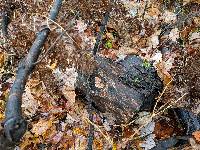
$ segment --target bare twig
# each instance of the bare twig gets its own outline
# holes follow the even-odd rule
[[[57,25],[62,31],[57,37],[53,44],[51,45],[41,57],[42,58],[38,58],[40,59],[35,63],[35,65],[41,62],[46,55],[51,51],[60,39],[61,39],[64,34],[66,34],[78,47],[78,45],[73,39],[67,32],[67,29],[69,29],[69,27],[65,30],[64,28],[54,21],[53,23]],[[71,22],[71,21],[66,25],[69,26]],[[77,14],[73,17],[76,18]]]
[[[134,138],[136,135],[137,133],[138,135],[140,130],[151,122],[153,118],[159,115],[160,115],[168,109],[172,107],[173,105],[174,104],[175,104],[182,99],[184,98],[182,97],[184,97],[189,93],[186,93],[184,94],[179,98],[173,102],[172,102],[168,105],[163,105],[165,106],[161,108],[163,109],[158,109],[158,110],[156,113],[155,110],[154,111],[155,113],[152,113],[152,114],[148,120],[147,120],[145,124],[140,126],[126,141],[127,142],[132,139],[134,139]]]
[[[84,118],[84,119],[96,128],[108,142],[112,145],[113,144],[113,140],[110,138],[111,137],[107,135],[103,133],[103,132],[99,127],[99,126],[94,123],[87,118]]]
[[[142,15],[143,20],[145,15],[145,14],[148,8],[149,1],[147,0],[145,4],[144,11]]]
[[[59,35],[58,36],[54,42],[46,51],[43,55],[38,61],[33,64],[36,65],[42,61],[43,59],[47,54],[48,53],[53,49],[51,48],[55,48],[54,47],[57,43],[62,37],[64,34],[64,32],[63,32]]]
[[[5,37],[7,37],[8,33],[8,24],[9,26],[11,16],[10,1],[4,0],[3,3],[4,4],[2,16],[2,32]]]
[[[89,130],[88,141],[87,150],[92,150],[93,148],[91,147],[93,147],[94,133],[94,126],[91,124],[90,123]],[[89,119],[92,123],[93,119],[92,104],[91,102],[90,102],[88,110],[89,115]]]
[[[172,82],[172,80],[170,80],[165,87],[162,92],[157,99],[157,100],[154,106],[153,111],[153,113],[154,115],[158,102],[160,102],[161,98],[167,89],[168,87]]]
[[[76,45],[80,50],[81,48],[75,40],[68,34],[67,29],[66,31],[63,27],[53,20],[52,19],[45,16],[44,16],[47,20],[47,26],[49,24],[49,20],[50,21],[59,27],[60,27],[61,30],[75,43],[73,44],[77,44]]]
[[[100,32],[98,33],[95,45],[93,49],[93,55],[96,55],[97,51],[98,52],[100,44],[101,44],[102,39],[102,35],[104,34],[107,23],[109,18],[109,13],[111,12],[107,11],[104,18],[100,27]]]

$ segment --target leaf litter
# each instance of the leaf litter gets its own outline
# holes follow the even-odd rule
[[[98,24],[101,20],[105,8],[106,2],[92,3],[90,7],[94,5],[95,9],[86,9],[84,1],[80,1],[75,5],[72,0],[65,2],[57,23],[62,27],[66,29],[66,33],[54,47],[41,61],[32,75],[27,84],[24,92],[22,104],[24,111],[24,115],[30,120],[29,129],[23,138],[19,147],[22,149],[39,149],[39,147],[57,149],[86,149],[87,145],[87,137],[89,130],[89,122],[84,118],[89,118],[86,105],[75,99],[76,95],[74,90],[77,74],[76,70],[77,66],[84,65],[83,70],[87,70],[90,66],[86,63],[91,57],[90,53],[95,43],[96,34],[99,29]],[[199,85],[194,83],[199,81],[199,64],[198,66],[200,36],[199,33],[199,15],[195,17],[190,18],[194,26],[190,26],[184,19],[180,19],[181,14],[186,17],[187,13],[186,6],[195,7],[199,5],[199,1],[192,1],[184,0],[180,12],[176,12],[175,7],[175,3],[171,1],[137,1],[121,0],[113,4],[113,9],[105,35],[106,35],[100,46],[102,56],[118,61],[122,60],[128,55],[135,54],[147,60],[152,61],[157,71],[165,86],[173,80],[173,84],[168,87],[162,96],[158,105],[163,105],[177,100],[185,92],[189,92],[192,96],[188,96],[179,102],[173,105],[177,107],[186,107],[195,113],[199,115],[199,98],[197,93],[199,92]],[[27,52],[37,32],[42,25],[46,24],[46,20],[42,17],[48,9],[49,1],[36,1],[33,3],[27,0],[21,7],[26,8],[24,17],[20,12],[20,10],[16,10],[14,19],[9,26],[9,31],[12,36],[7,43],[2,42],[0,49],[1,50],[0,57],[1,79],[0,85],[1,109],[0,119],[4,119],[4,104],[9,90],[14,80],[13,78],[18,62]],[[108,149],[112,147],[117,149],[121,149],[127,147],[138,149],[151,149],[156,146],[156,136],[155,131],[158,123],[159,117],[166,116],[167,109],[164,114],[151,118],[152,114],[149,112],[140,112],[138,119],[128,126],[131,135],[135,134],[137,129],[142,127],[135,136],[141,138],[129,139],[128,134],[123,134],[125,131],[123,125],[118,130],[111,116],[98,112],[94,112],[95,116],[93,122],[95,124],[93,149]],[[51,44],[60,31],[60,27],[55,24],[50,24],[52,32],[44,47],[44,52]],[[194,148],[198,147],[199,137],[199,131],[195,131],[190,141],[190,146]],[[120,134],[118,139],[113,141],[107,140],[118,135],[118,133],[113,133],[114,129]],[[103,86],[97,78],[96,83],[99,87]],[[6,65],[4,56],[10,56]],[[8,77],[4,82],[3,80],[4,73]],[[66,23],[71,21],[71,25],[66,27]],[[196,12],[192,8],[191,13]],[[183,27],[178,26],[183,23]],[[11,77],[7,75],[11,72]],[[192,88],[188,85],[194,85]],[[108,31],[112,28],[112,32]],[[167,127],[162,130],[167,130]],[[168,137],[163,135],[164,138]]]

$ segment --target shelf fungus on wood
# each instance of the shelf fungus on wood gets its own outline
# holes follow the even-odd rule
[[[103,112],[111,113],[113,117],[115,117],[117,123],[124,123],[128,122],[132,118],[134,114],[141,110],[150,110],[155,102],[155,98],[162,89],[163,85],[155,69],[150,62],[142,59],[138,56],[134,55],[129,55],[123,60],[117,62],[100,56],[95,56],[95,66],[94,73],[89,75],[83,71],[79,70],[76,85],[76,91],[77,97],[84,97],[89,94],[94,107]]]

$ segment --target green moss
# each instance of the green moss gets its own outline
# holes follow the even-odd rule
[[[146,60],[144,60],[142,66],[147,69],[151,67],[151,64]]]
[[[109,49],[113,48],[112,47],[112,41],[111,40],[107,40],[105,44],[105,47]]]
[[[196,31],[194,31],[200,33],[200,27],[197,27]]]
[[[0,45],[2,45],[6,43],[2,40],[0,40]]]
[[[134,77],[132,82],[136,84],[140,83],[140,79],[138,77]]]

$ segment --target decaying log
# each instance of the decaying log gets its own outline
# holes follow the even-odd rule
[[[77,80],[76,85],[76,94],[79,96],[84,97],[85,95],[89,94],[93,103],[96,108],[103,112],[107,112],[112,114],[116,118],[117,122],[121,123],[128,122],[133,116],[137,111],[144,110],[151,110],[155,98],[162,89],[163,86],[161,81],[156,72],[155,68],[148,62],[142,59],[139,56],[131,55],[122,60],[117,62],[99,56],[95,56],[95,62],[96,60],[95,68],[95,88],[92,88],[90,92],[88,93],[88,89],[90,85],[91,79],[94,79],[94,78],[86,73],[79,71]],[[98,80],[102,83],[98,85],[97,80]]]

